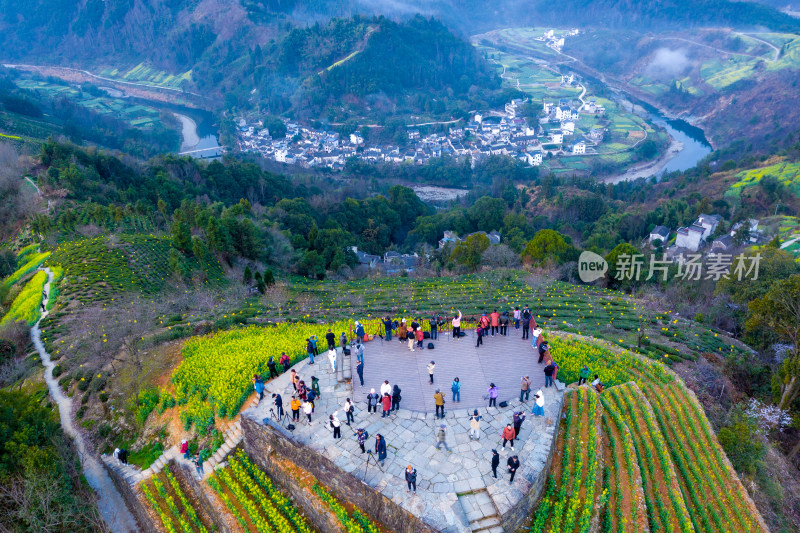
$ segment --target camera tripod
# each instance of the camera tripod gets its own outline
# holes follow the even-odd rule
[[[384,472],[383,468],[380,464],[376,456],[374,455],[372,450],[367,450],[367,456],[365,464],[365,469],[364,478],[366,478],[368,469],[371,462],[382,472]]]
[[[277,423],[281,425],[285,429],[289,422],[289,415],[282,408],[280,417],[276,412],[274,408],[272,407],[269,409],[271,418]]]

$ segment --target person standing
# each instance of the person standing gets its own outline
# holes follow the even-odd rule
[[[391,408],[391,397],[389,393],[385,393],[382,397],[382,418],[390,416]]]
[[[437,450],[441,449],[441,446],[444,446],[447,452],[451,452],[450,451],[449,447],[446,442],[446,424],[441,424],[437,432],[437,444],[436,446]]]
[[[451,386],[451,390],[453,395],[453,402],[460,402],[460,394],[461,384],[459,378],[455,377],[453,381]]]
[[[521,312],[519,308],[520,307],[515,307],[513,314],[514,326],[517,331],[520,327]]]
[[[318,343],[318,339],[316,335],[312,335],[309,340],[310,340],[313,350],[313,352],[315,356],[319,354]]]
[[[279,419],[283,417],[284,413],[282,398],[280,394],[274,393],[272,395],[274,405],[275,405],[277,415]]]
[[[579,374],[579,378],[578,385],[579,386],[584,383],[587,383],[588,379],[590,375],[590,370],[585,364],[581,369]]]
[[[308,391],[304,381],[303,380],[299,380],[298,382],[298,386],[297,390],[298,396],[302,401],[305,401],[307,397]]]
[[[336,365],[337,353],[335,348],[333,348],[328,350],[327,354],[330,364],[331,364],[332,372],[336,373]]]
[[[506,443],[510,443],[511,450],[514,451],[514,442],[516,435],[511,423],[508,423],[502,432],[503,443],[502,447],[505,451]]]
[[[514,412],[513,418],[513,422],[515,434],[518,439],[520,434],[522,424],[526,418],[522,411]]]
[[[314,364],[314,358],[316,351],[316,350],[310,338],[309,340],[308,338],[307,343],[306,350],[308,354],[310,360],[309,364]]]
[[[344,405],[344,409],[346,416],[346,425],[350,426],[352,421],[354,424],[354,406],[350,398],[346,398],[346,401]]]
[[[335,349],[335,336],[329,328],[326,334],[326,340],[328,345],[328,349]]]
[[[392,390],[391,386],[388,380],[385,380],[383,384],[380,387],[380,392],[381,396],[385,395],[386,394],[390,394]]]
[[[414,330],[410,329],[407,333],[407,343],[409,351],[415,351],[414,346],[416,342],[416,333]]]
[[[393,326],[391,318],[387,316],[382,320],[385,330],[385,337],[387,341],[391,341],[392,337],[392,332]]]
[[[546,388],[553,384],[553,376],[555,369],[554,365],[552,363],[547,365],[544,369],[545,381],[545,386]]]
[[[340,336],[340,343],[341,347],[343,350],[347,348],[347,344],[348,340],[346,335],[343,331]]]
[[[185,438],[181,441],[180,452],[184,457],[187,461],[189,459],[188,442]],[[116,453],[118,454],[119,449],[116,449]],[[116,454],[115,457],[116,459]]]
[[[489,398],[489,407],[497,407],[497,399],[499,394],[499,390],[493,382],[487,390]]]
[[[401,343],[407,339],[408,329],[405,322],[404,318],[398,328],[398,337]]]
[[[304,414],[307,416],[307,420],[309,424],[312,422],[313,404],[313,403],[309,401],[305,401],[302,406]]]
[[[483,327],[479,324],[476,328],[476,348],[480,347],[483,343],[483,338],[485,331]]]
[[[508,332],[509,319],[509,315],[508,311],[504,311],[499,319],[500,327],[500,335],[507,336]]]
[[[329,415],[329,423],[333,431],[333,439],[341,438],[341,431],[340,422],[337,416],[337,412],[334,412],[334,414]]]
[[[357,320],[355,331],[356,329],[356,334],[357,342],[362,343],[364,342],[365,336],[365,330],[363,324],[358,321]]]
[[[427,365],[427,369],[429,374],[430,385],[434,383],[435,362],[433,360]]]
[[[357,374],[359,378],[360,384],[362,386],[364,386],[364,376],[363,378],[364,366],[363,361],[359,361],[357,364],[356,369]]]
[[[361,454],[366,453],[365,442],[368,435],[364,428],[356,428],[356,435],[357,441],[361,450]]]
[[[544,411],[544,400],[543,393],[540,388],[535,394],[534,397],[535,402],[532,413],[535,416],[544,416],[545,412]]]
[[[419,349],[422,350],[424,349],[424,333],[421,327],[417,329],[416,334],[417,344]]]
[[[437,387],[434,397],[436,409],[436,418],[444,418],[444,403],[445,405],[444,397],[440,390]]]
[[[522,325],[522,339],[528,339],[532,316],[532,314],[528,306],[529,305],[525,305],[521,313]]]
[[[368,413],[371,412],[377,412],[377,407],[378,401],[380,398],[373,387],[370,392],[367,396],[368,409]]]
[[[316,376],[311,376],[312,390],[313,391],[316,398],[320,398],[321,394],[319,384],[319,380]]]
[[[552,359],[549,352],[549,346],[546,342],[542,342],[538,344],[539,358],[538,363],[540,364],[544,361],[547,365]]]
[[[518,456],[514,455],[508,459],[507,464],[510,475],[509,483],[513,483],[514,478],[516,472],[520,465],[519,461]],[[513,451],[513,446],[512,449]]]
[[[291,360],[289,356],[284,352],[282,352],[281,357],[279,361],[283,368],[283,372],[288,372],[291,366]]]
[[[356,347],[356,358],[357,362],[359,362],[363,363],[364,349],[363,344],[357,342]]]
[[[500,459],[499,453],[498,453],[496,449],[492,449],[491,467],[492,469],[493,476],[496,480],[497,476],[497,469],[499,465]]]
[[[398,411],[401,399],[401,390],[399,386],[395,384],[392,391],[392,411]]]
[[[454,340],[460,338],[462,314],[459,309],[458,315],[453,318],[451,322],[452,328],[452,336]]]
[[[298,384],[299,380],[296,369],[292,369],[290,373],[290,380],[292,384],[295,391],[295,393],[298,389]]]
[[[483,335],[488,335],[491,322],[490,318],[489,318],[485,312],[483,312],[479,320],[479,325],[484,331],[483,330]]]
[[[264,384],[260,376],[256,374],[257,375],[253,375],[254,389],[258,396],[258,400],[260,401],[263,399],[264,391]]]
[[[430,340],[438,340],[438,323],[439,325],[438,315],[432,315],[429,321],[430,329]]]
[[[471,440],[480,440],[481,417],[480,417],[477,409],[475,409],[472,415],[469,420],[470,424],[469,436]]]
[[[314,412],[315,408],[315,400],[317,396],[313,389],[312,390],[308,390],[306,394],[306,401],[311,405],[312,413]]]
[[[530,378],[527,375],[522,378],[521,383],[520,402],[526,401],[529,399],[531,382]]]
[[[299,412],[301,407],[301,403],[298,399],[296,395],[293,395],[290,403],[290,407],[292,411],[292,422],[299,422]]]
[[[270,375],[269,374],[269,379],[280,376],[279,375],[278,371],[277,373],[276,363],[273,356],[270,356],[267,365],[268,366]]]
[[[490,315],[491,332],[491,336],[494,337],[495,333],[499,332],[500,320],[500,314],[495,308]]]
[[[199,478],[202,478],[204,474],[203,465],[203,460],[198,451],[194,456],[193,462],[196,468],[196,472]]]
[[[382,468],[384,466],[387,455],[387,446],[385,440],[381,434],[376,434],[375,450],[378,455],[378,459],[381,463]]]
[[[417,471],[409,464],[405,472],[405,478],[408,487],[407,492],[409,492],[413,490],[413,494],[416,494]]]

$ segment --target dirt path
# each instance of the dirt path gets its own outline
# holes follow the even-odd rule
[[[98,495],[98,507],[101,515],[113,533],[136,533],[139,529],[136,522],[108,474],[97,458],[88,452],[86,444],[81,434],[76,430],[72,416],[72,399],[65,395],[53,373],[54,363],[45,349],[41,339],[40,321],[50,313],[44,310],[41,317],[31,329],[32,340],[45,368],[45,380],[52,398],[58,406],[61,424],[65,433],[74,439],[82,465],[83,472],[89,484]],[[43,268],[49,278],[44,287],[44,291],[47,296],[42,303],[46,307],[51,290],[53,275],[49,268]]]

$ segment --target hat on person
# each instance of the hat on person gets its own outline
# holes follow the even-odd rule
[[[440,392],[440,389],[438,388],[436,388],[435,392],[438,393]]]
[[[446,428],[446,425],[445,424],[441,424],[440,427],[441,428]]]
[[[370,392],[373,393],[375,393],[375,389],[373,387]]]

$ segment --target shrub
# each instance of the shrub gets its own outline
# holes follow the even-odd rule
[[[739,408],[736,408],[730,425],[722,428],[718,435],[719,441],[737,471],[751,475],[756,473],[766,454],[766,448],[761,438],[758,434],[758,425],[756,421],[742,412]]]
[[[143,425],[150,414],[159,403],[159,391],[154,388],[149,388],[140,390],[135,400],[136,402],[136,408],[135,419],[138,424]]]

